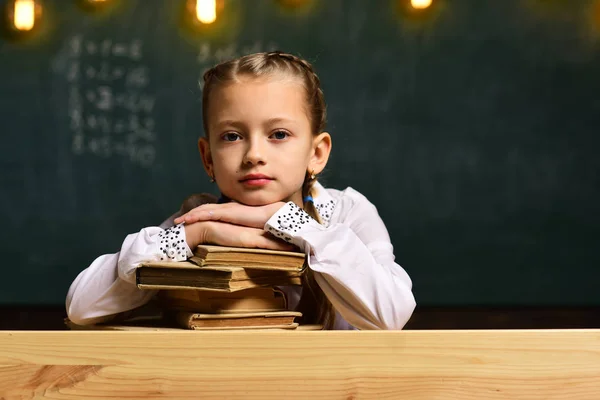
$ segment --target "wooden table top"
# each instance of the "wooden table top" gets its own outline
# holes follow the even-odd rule
[[[328,331],[223,331],[205,332],[183,331],[160,332],[146,331],[0,331],[0,399],[50,398],[55,399],[141,399],[154,398],[187,399],[225,398],[264,399],[268,398],[393,399],[600,399],[600,330],[571,330],[375,331],[366,332]]]

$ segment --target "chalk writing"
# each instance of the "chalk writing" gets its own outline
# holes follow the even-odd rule
[[[139,40],[118,42],[111,39],[90,40],[81,35],[77,35],[70,38],[67,45],[68,53],[64,67],[64,73],[68,86],[68,108],[69,127],[73,135],[72,144],[73,153],[79,155],[89,154],[106,158],[115,156],[124,157],[143,168],[152,166],[156,157],[156,126],[153,115],[156,101],[154,94],[149,90],[151,79],[151,71],[143,62],[143,42]]]

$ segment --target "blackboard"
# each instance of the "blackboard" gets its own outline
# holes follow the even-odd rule
[[[336,189],[351,186],[365,194],[378,208],[389,229],[397,260],[410,273],[419,305],[600,305],[600,184],[600,135],[600,23],[598,2],[523,0],[434,0],[432,7],[423,13],[410,12],[401,1],[310,0],[306,9],[288,10],[275,0],[225,1],[225,9],[214,26],[193,31],[183,23],[186,2],[173,0],[120,0],[103,12],[90,14],[73,1],[46,0],[41,31],[26,40],[0,38],[0,207],[4,227],[0,240],[1,259],[0,304],[62,304],[71,281],[99,255],[118,251],[125,235],[159,223],[178,208],[186,194],[215,190],[203,173],[195,143],[202,130],[199,78],[205,69],[219,60],[254,51],[280,49],[302,55],[314,64],[323,82],[335,148],[323,182]]]

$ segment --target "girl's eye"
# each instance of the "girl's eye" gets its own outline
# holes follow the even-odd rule
[[[231,132],[229,133],[225,133],[227,134],[223,135],[223,139],[226,141],[230,141],[232,142],[237,140],[240,139],[240,135],[236,133]]]
[[[283,131],[277,131],[272,134],[272,137],[277,140],[281,140],[286,139],[289,135],[287,132]]]

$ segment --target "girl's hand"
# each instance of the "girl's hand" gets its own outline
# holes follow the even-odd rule
[[[226,222],[231,224],[262,229],[266,222],[286,203],[280,202],[274,203],[263,206],[248,206],[233,202],[221,204],[203,204],[191,210],[185,214],[175,219],[175,225],[183,222],[189,224],[201,221],[213,221]]]
[[[192,250],[200,244],[212,244],[224,246],[236,247],[257,248],[289,251],[294,250],[295,246],[276,238],[272,235],[262,229],[248,227],[221,222],[208,221],[204,221],[185,225],[187,244]]]

